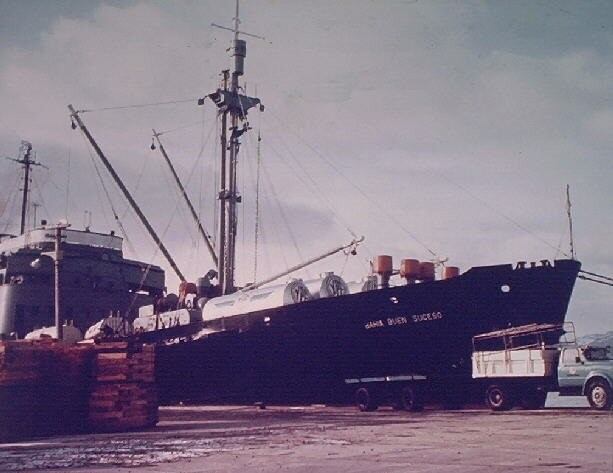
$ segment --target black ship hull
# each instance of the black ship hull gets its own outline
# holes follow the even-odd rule
[[[528,267],[505,265],[473,268],[460,276],[451,279],[387,288],[333,298],[320,299],[206,322],[214,332],[202,339],[158,347],[157,377],[161,398],[164,402],[186,401],[232,402],[237,401],[296,402],[330,402],[347,400],[348,388],[345,379],[416,374],[426,377],[443,389],[452,379],[460,385],[470,380],[472,336],[482,332],[531,323],[562,323],[564,319],[580,263],[570,260],[560,260],[551,265],[546,262]]]

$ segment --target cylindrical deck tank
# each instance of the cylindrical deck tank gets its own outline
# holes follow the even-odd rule
[[[421,273],[421,266],[419,261],[415,259],[402,259],[400,267],[400,276],[406,279],[408,284],[414,283],[417,279],[418,280]]]
[[[313,280],[305,281],[306,286],[307,286],[312,297],[315,299],[319,298],[332,297],[348,294],[349,290],[346,282],[339,276],[331,272],[322,274],[322,277]]]
[[[299,279],[295,279],[285,284],[265,287],[247,291],[242,291],[232,294],[213,298],[208,301],[204,306],[202,314],[204,322],[226,317],[272,308],[307,301],[312,299],[309,289],[303,281]]]
[[[392,256],[386,255],[379,255],[374,258],[372,263],[373,267],[373,271],[378,277],[379,288],[384,288],[389,287],[389,280],[393,272],[393,261]]]
[[[444,279],[450,279],[459,276],[460,272],[459,268],[457,267],[452,266],[448,266],[443,268],[443,272],[442,277]]]
[[[369,276],[359,281],[355,281],[349,282],[347,284],[350,294],[354,294],[378,289],[378,285],[376,276]]]
[[[420,272],[419,279],[422,281],[431,281],[435,279],[435,267],[434,263],[430,262],[420,262]]]

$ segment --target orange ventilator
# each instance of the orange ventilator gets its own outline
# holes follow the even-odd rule
[[[420,272],[419,279],[423,281],[430,281],[435,279],[435,267],[434,263],[430,262],[421,262],[420,267]]]
[[[409,280],[414,280],[418,279],[421,273],[421,266],[419,261],[415,259],[402,259],[400,267],[400,276]]]
[[[393,261],[391,256],[387,255],[379,255],[374,257],[373,264],[373,273],[384,275],[385,274],[391,274],[393,271]]]

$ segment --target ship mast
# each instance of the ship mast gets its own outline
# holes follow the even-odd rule
[[[246,41],[239,39],[239,35],[251,36],[261,39],[261,37],[240,31],[239,4],[237,0],[236,5],[233,29],[217,25],[213,23],[212,26],[234,32],[231,50],[231,55],[234,59],[234,68],[232,72],[226,70],[222,71],[223,87],[207,96],[218,106],[218,112],[221,117],[221,153],[219,201],[220,199],[218,251],[218,276],[222,294],[227,294],[235,292],[235,271],[237,223],[237,204],[242,201],[237,188],[237,162],[240,145],[240,136],[250,129],[246,117],[248,110],[258,104],[263,111],[263,107],[258,98],[246,96],[240,93],[239,77],[244,74],[244,60],[246,56]],[[198,103],[202,105],[205,99],[200,99]],[[230,79],[230,86],[228,90],[228,79]],[[228,115],[230,124],[228,129]],[[228,157],[226,151],[230,151]]]
[[[35,161],[32,156],[32,144],[27,141],[22,141],[20,148],[20,156],[18,159],[10,158],[6,158],[23,165],[24,173],[24,184],[23,189],[21,214],[20,231],[21,236],[25,233],[26,221],[29,204],[28,200],[29,196],[30,172],[32,166],[41,166],[43,165]]]

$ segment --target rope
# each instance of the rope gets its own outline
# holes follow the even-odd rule
[[[395,217],[388,211],[386,207],[370,196],[356,184],[343,174],[337,166],[336,166],[314,147],[295,132],[288,127],[286,122],[284,122],[272,112],[270,113],[291,133],[296,137],[317,156],[332,169],[362,196],[367,201],[374,206],[391,220],[413,240],[417,243],[435,258],[439,258],[439,256],[406,227]]]
[[[160,236],[160,239],[164,239],[179,209],[179,204],[182,200],[182,196],[177,192],[175,194],[175,207],[171,214],[166,226]],[[192,178],[196,166],[202,157],[203,151],[214,127],[211,128],[201,148],[201,150],[191,169],[185,184],[187,186]],[[138,295],[137,292],[140,291],[153,264],[151,262],[147,267],[140,282],[138,291],[135,293],[126,313],[129,314],[135,303]],[[152,262],[155,258],[160,250],[158,245],[156,245],[151,260]]]
[[[613,283],[599,280],[591,278],[586,276],[578,275],[578,278],[584,280],[588,281],[593,282],[604,285],[611,286],[613,287]],[[609,279],[611,278],[606,278]]]
[[[581,270],[578,272],[585,274],[603,279],[613,282],[613,278],[595,273],[583,270]]]
[[[286,255],[281,242],[279,232],[273,230],[272,234],[274,239],[276,239],[276,243],[275,247],[278,248],[278,253],[280,253],[285,269],[289,268],[290,266],[287,260]],[[260,215],[261,221],[260,231],[262,235],[262,239],[272,244],[273,242],[268,239],[267,236],[268,233],[264,231],[266,227]],[[268,204],[268,206],[272,207],[271,200],[266,187],[262,187],[263,192],[262,195]],[[266,256],[270,266],[273,267],[274,261],[270,254],[267,251]],[[268,215],[272,217],[274,216],[271,211]],[[266,245],[264,248],[267,250]]]
[[[257,159],[256,164],[256,180],[255,203],[255,214],[254,237],[254,260],[253,281],[257,281],[258,257],[259,229],[260,223],[260,183],[261,161],[261,150],[260,146],[261,140],[261,134],[259,129],[258,131]]]
[[[7,233],[8,228],[11,226],[11,222],[17,200],[17,189],[19,188],[19,184],[21,180],[21,175],[17,175],[5,206],[2,213],[0,217],[7,215],[7,219],[2,231],[2,233]],[[6,213],[6,209],[10,209],[8,213]]]
[[[50,216],[50,213],[47,207],[41,191],[41,189],[38,184],[37,179],[33,176],[32,175],[32,179],[33,187],[38,195],[39,200],[41,201],[42,207],[45,212],[47,216]],[[34,222],[34,226],[36,226],[36,222]]]
[[[304,260],[298,244],[289,224],[289,220],[286,215],[273,183],[269,175],[265,165],[262,162],[262,169],[264,177],[267,182],[268,186],[269,186],[283,222],[286,227],[291,240],[294,247],[300,259],[300,260]],[[308,269],[307,272],[308,275]]]
[[[169,101],[148,103],[134,104],[119,106],[110,107],[106,107],[91,109],[86,109],[78,110],[77,113],[86,113],[104,111],[120,110],[136,108],[141,108],[153,106],[176,104],[191,102],[194,102],[198,100],[198,98],[192,98],[188,99]]]
[[[553,245],[526,227],[505,214],[482,199],[461,185],[453,181],[444,175],[440,173],[438,175],[451,184],[458,188],[477,201],[498,215],[519,228],[533,237],[550,248],[561,253],[568,258],[572,257],[558,247]]]
[[[309,174],[307,170],[300,161],[293,153],[290,148],[279,136],[281,145],[283,145],[294,164],[299,168],[299,172],[297,172],[290,166],[289,161],[285,160],[281,155],[274,147],[271,142],[269,143],[270,147],[274,154],[276,154],[280,161],[289,168],[296,177],[307,188],[312,187],[311,192],[330,212],[332,216],[340,226],[344,228],[352,237],[358,239],[357,235],[344,219],[340,218],[340,213],[336,211],[330,200],[326,198],[324,193],[318,185],[316,180]],[[308,182],[303,179],[303,176],[307,178]]]
[[[81,136],[84,142],[94,168],[107,199],[111,208],[114,218],[130,251],[138,258],[138,254],[135,249],[131,242],[125,229],[120,218],[117,213],[103,179],[90,148],[84,136]]]
[[[142,164],[139,173],[137,177],[136,183],[133,191],[134,193],[139,189],[142,178],[144,174],[147,163],[148,162],[147,155],[144,155]],[[129,203],[126,202],[125,207],[122,213],[121,218],[125,218],[126,215],[130,209]]]
[[[204,115],[203,118],[197,122],[195,122],[181,126],[166,130],[161,131],[157,133],[159,137],[160,136],[182,130],[190,128],[201,125],[204,127]],[[203,112],[207,109],[203,108]],[[203,138],[201,135],[201,139]]]

